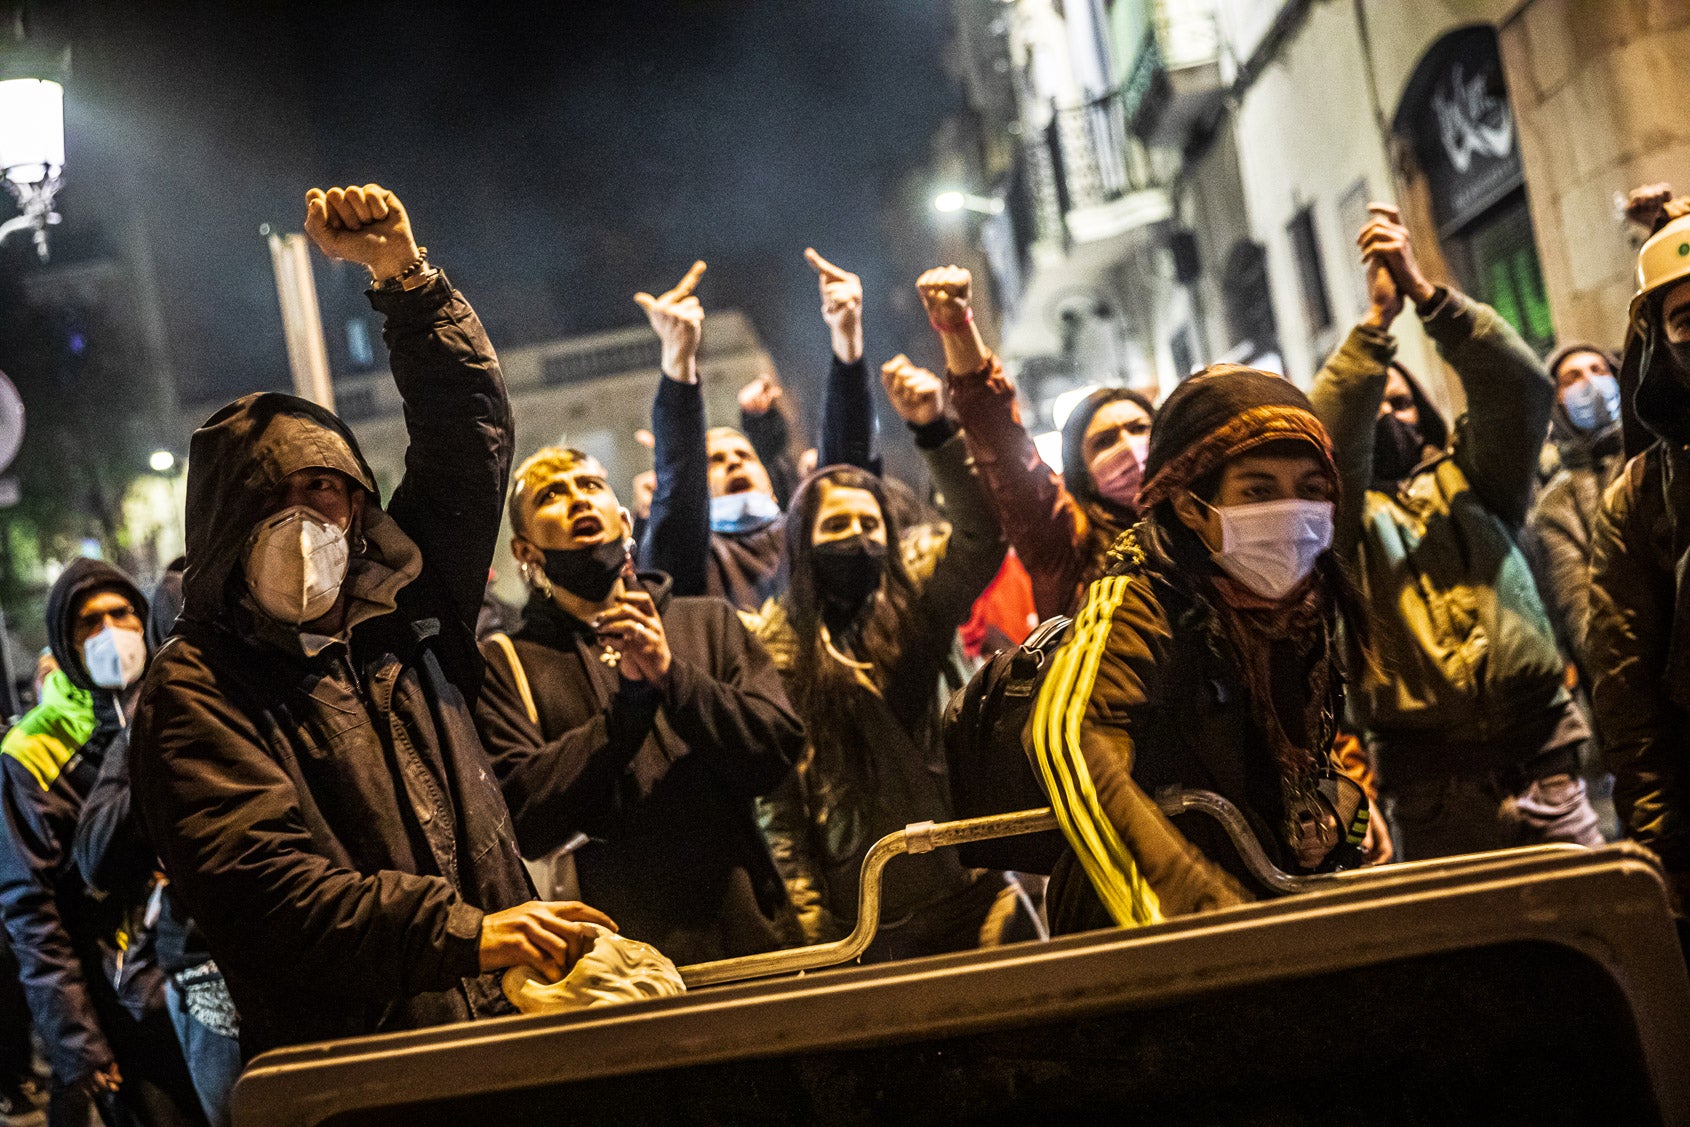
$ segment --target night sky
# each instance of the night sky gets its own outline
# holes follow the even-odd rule
[[[907,346],[914,311],[907,296],[930,229],[929,185],[911,178],[926,161],[934,128],[961,103],[943,62],[950,9],[938,0],[805,0],[512,4],[372,3],[310,4],[37,2],[29,4],[33,37],[70,43],[75,60],[67,91],[69,150],[60,255],[94,254],[121,241],[123,224],[140,224],[153,256],[181,399],[192,404],[289,383],[273,281],[259,223],[298,230],[306,187],[377,180],[402,195],[419,235],[484,317],[497,346],[640,322],[631,293],[669,287],[696,256],[712,264],[700,293],[707,309],[737,307],[750,314],[790,384],[813,390],[828,357],[813,275],[800,257],[806,243],[865,276],[871,361]]]

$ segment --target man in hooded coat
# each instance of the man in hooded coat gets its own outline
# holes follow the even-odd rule
[[[50,676],[43,706],[59,720],[26,718],[0,745],[0,911],[18,956],[31,1009],[47,1050],[51,1074],[49,1122],[83,1125],[92,1099],[107,1122],[201,1123],[198,1105],[166,1013],[163,980],[144,921],[145,895],[95,898],[73,862],[73,842],[82,811],[108,754],[121,755],[147,653],[143,632],[148,603],[126,574],[98,560],[76,559],[65,570],[48,593],[47,635],[59,669]],[[74,719],[82,708],[92,723]]]
[[[399,199],[377,185],[308,193],[306,228],[324,252],[368,266],[410,438],[405,476],[382,509],[375,479],[344,422],[312,402],[271,392],[247,396],[218,411],[192,437],[187,501],[185,603],[175,634],[148,671],[134,739],[131,779],[143,821],[185,906],[203,931],[240,1014],[244,1050],[444,1023],[511,1011],[490,971],[527,963],[556,978],[593,942],[586,921],[609,922],[583,905],[535,903],[506,809],[472,723],[482,669],[473,631],[498,530],[512,444],[511,413],[496,357],[474,312],[418,248]]]

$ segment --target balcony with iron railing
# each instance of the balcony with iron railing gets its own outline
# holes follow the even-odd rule
[[[1023,152],[1025,188],[1030,197],[1035,240],[1067,247],[1119,235],[1160,221],[1168,216],[1168,196],[1142,143],[1129,132],[1122,89],[1118,89],[1075,107],[1052,106],[1046,125],[1028,137]]]
[[[1213,0],[1154,0],[1146,26],[1122,86],[1123,108],[1133,133],[1148,145],[1179,148],[1196,125],[1220,105],[1226,89],[1221,67],[1219,33]]]

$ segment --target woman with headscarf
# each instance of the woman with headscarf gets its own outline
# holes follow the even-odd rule
[[[1073,611],[1088,584],[1103,573],[1105,553],[1117,537],[1138,519],[1137,497],[1155,409],[1137,392],[1123,387],[1097,388],[1077,405],[1063,425],[1063,467],[1059,476],[1042,459],[1020,417],[1013,384],[974,323],[970,305],[971,275],[965,268],[948,266],[926,271],[916,284],[932,325],[943,343],[950,399],[982,481],[1011,544],[1031,579],[1036,610],[1041,619]]]
[[[1251,878],[1220,824],[1198,813],[1166,818],[1151,797],[1167,786],[1210,789],[1236,804],[1275,865],[1306,873],[1357,859],[1365,821],[1354,784],[1336,777],[1331,760],[1343,699],[1336,637],[1340,621],[1364,629],[1331,547],[1339,480],[1328,437],[1301,391],[1276,375],[1231,365],[1215,365],[1176,388],[1157,417],[1146,460],[1141,522],[1111,548],[1107,573],[1091,585],[1070,637],[1051,661],[1025,732],[1029,752],[1070,846],[1052,874],[1047,900],[1053,931],[1150,924],[1164,918],[1225,907],[1251,899]]]
[[[943,381],[900,358],[882,370],[887,392],[927,462],[949,524],[905,533],[882,479],[855,466],[828,466],[809,476],[794,496],[785,525],[791,580],[782,598],[748,620],[786,677],[788,697],[804,721],[809,741],[793,785],[765,803],[766,829],[812,940],[827,938],[854,925],[860,864],[874,841],[915,821],[948,819],[951,806],[941,735],[942,682],[957,628],[999,568],[1005,549],[997,521],[972,471],[956,424],[943,414]],[[1001,885],[962,867],[952,850],[904,858],[886,872],[878,936],[864,959],[878,961],[974,947]]]

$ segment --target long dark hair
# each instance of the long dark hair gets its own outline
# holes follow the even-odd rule
[[[813,538],[815,522],[825,494],[831,488],[855,488],[869,492],[879,506],[887,539],[887,562],[881,586],[866,602],[850,625],[855,658],[872,666],[867,675],[902,717],[890,675],[912,633],[908,625],[917,590],[899,552],[901,529],[881,478],[854,466],[837,465],[816,470],[799,487],[789,506],[786,527],[790,582],[781,600],[797,643],[789,681],[789,695],[809,729],[813,744],[820,750],[840,736],[849,739],[848,705],[855,694],[863,691],[854,671],[830,655],[822,636],[824,601],[816,585]],[[836,639],[836,648],[844,648],[845,639]]]

